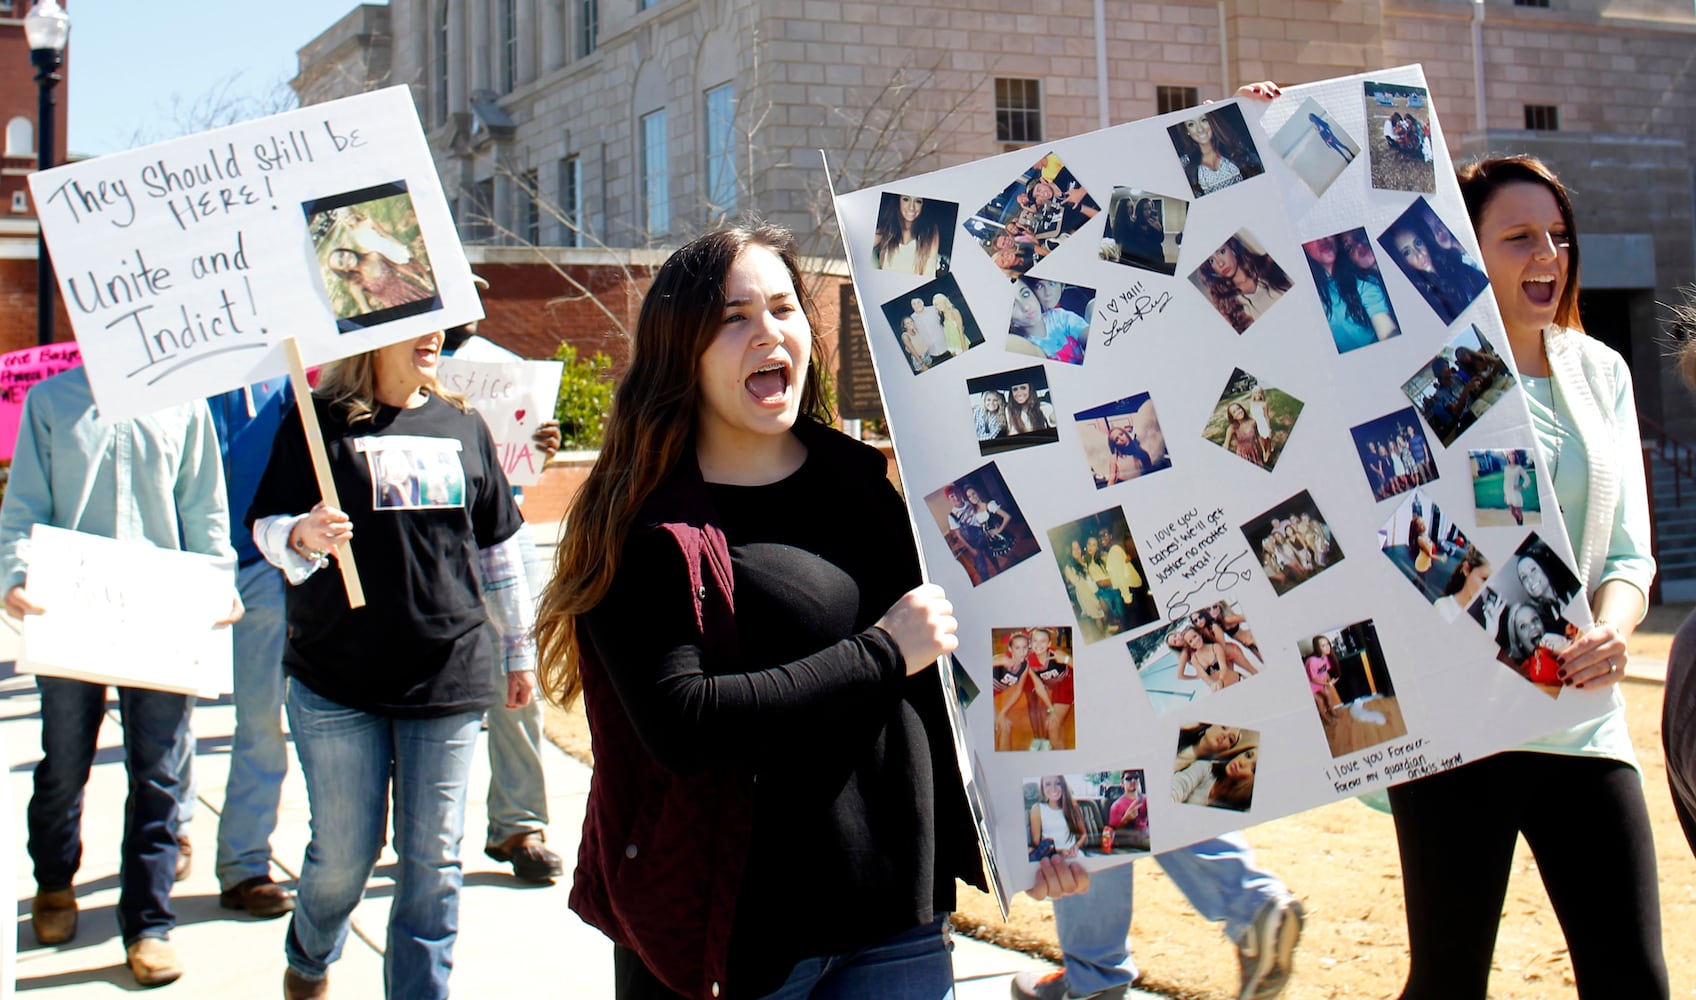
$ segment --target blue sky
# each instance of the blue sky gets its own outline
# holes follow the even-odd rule
[[[359,5],[358,0],[287,0],[283,2],[252,2],[248,0],[176,0],[167,4],[142,3],[137,0],[67,0],[72,26],[70,38],[68,150],[74,154],[99,155],[131,148],[137,135],[156,140],[180,134],[172,104],[188,110],[235,75],[229,94],[239,97],[261,98],[297,73],[297,50]]]

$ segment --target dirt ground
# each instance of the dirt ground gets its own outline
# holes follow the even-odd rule
[[[1398,994],[1408,967],[1395,836],[1390,817],[1350,800],[1254,827],[1248,834],[1261,863],[1284,879],[1307,908],[1308,920],[1296,962],[1296,974],[1284,996],[1292,1000],[1346,997],[1390,998]],[[1225,1000],[1236,995],[1237,963],[1221,932],[1194,912],[1156,864],[1140,861],[1131,942],[1147,990],[1183,1000]],[[1672,809],[1661,750],[1661,684],[1630,679],[1625,684],[1630,729],[1641,762],[1660,866],[1663,935],[1674,997],[1696,997],[1696,951],[1686,944],[1696,938],[1696,864]],[[1505,903],[1489,994],[1497,1000],[1531,1000],[1571,992],[1572,978],[1563,940],[1529,852],[1521,841]],[[1011,920],[1004,924],[992,898],[962,885],[956,928],[1004,946],[1059,960],[1050,905],[1015,896]],[[1655,608],[1632,640],[1632,653],[1664,657],[1672,634],[1692,606],[1668,605]],[[548,737],[571,754],[592,763],[580,707],[568,713],[549,707]]]

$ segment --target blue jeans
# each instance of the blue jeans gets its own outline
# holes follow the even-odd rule
[[[175,880],[178,759],[173,753],[186,729],[192,699],[186,695],[119,686],[117,690],[129,784],[121,852],[118,925],[125,944],[147,937],[166,937],[176,923],[169,896]],[[83,853],[80,830],[84,794],[105,709],[106,686],[39,675],[42,757],[34,772],[34,792],[27,808],[28,845],[39,889],[50,891],[72,887]]]
[[[300,977],[322,980],[341,953],[352,913],[360,900],[384,842],[391,791],[395,814],[396,887],[389,920],[384,963],[385,996],[407,1000],[447,998],[463,873],[458,855],[462,835],[471,759],[482,713],[463,713],[428,719],[394,719],[351,709],[324,698],[299,683],[289,683],[286,698],[289,719],[308,792],[311,835],[299,881],[296,905],[285,946],[288,964]]]
[[[1138,974],[1127,943],[1132,917],[1132,863],[1092,872],[1090,892],[1080,896],[1069,896],[1053,901],[1056,925],[1069,992],[1086,995],[1132,982]],[[1240,833],[1233,832],[1211,840],[1159,854],[1155,858],[1196,910],[1209,921],[1224,921],[1227,939],[1238,942],[1267,903],[1289,896],[1287,887],[1275,876],[1255,866],[1250,847]]]
[[[889,1000],[953,1000],[954,980],[946,913],[935,920],[853,953],[805,959],[798,963],[785,983],[764,1000],[856,1000],[873,997]]]
[[[543,707],[539,696],[521,709],[508,709],[498,704],[489,709],[487,717],[491,778],[486,801],[489,822],[486,843],[499,844],[516,834],[544,830],[549,820],[541,751]],[[538,599],[550,575],[550,568],[536,545],[529,524],[522,524],[515,536],[522,552],[527,580],[533,599]],[[504,692],[504,677],[498,690]]]
[[[270,838],[276,826],[282,784],[287,771],[287,751],[281,719],[285,678],[282,662],[285,635],[283,573],[262,559],[240,569],[237,582],[246,613],[233,628],[235,724],[224,803],[218,831],[216,868],[220,889],[228,889],[248,879],[269,874],[271,858]]]

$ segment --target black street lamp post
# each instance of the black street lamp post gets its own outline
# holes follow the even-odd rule
[[[37,71],[35,78],[39,90],[38,111],[38,170],[45,171],[53,166],[56,146],[56,126],[54,88],[63,79],[59,73],[70,28],[68,16],[55,0],[39,0],[24,17],[24,30],[31,49],[31,60]],[[38,205],[38,344],[51,344],[54,339],[55,283],[43,229],[39,229],[39,209]]]

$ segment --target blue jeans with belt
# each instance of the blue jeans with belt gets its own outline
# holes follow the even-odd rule
[[[177,920],[169,902],[177,863],[178,760],[174,752],[188,727],[191,696],[120,686],[117,691],[129,785],[121,853],[118,923],[125,945],[145,937],[166,938]],[[43,755],[34,772],[34,792],[27,808],[28,845],[39,889],[49,891],[71,888],[82,859],[80,828],[84,795],[105,710],[107,687],[77,680],[39,676],[35,679],[41,696],[41,738]]]
[[[350,708],[320,696],[299,682],[290,682],[286,698],[290,725],[308,791],[311,837],[299,880],[296,905],[285,945],[288,964],[300,977],[322,980],[341,953],[353,911],[361,899],[384,842],[392,793],[397,866],[384,960],[385,996],[399,1000],[440,1000],[447,997],[463,873],[459,857],[472,755],[483,713],[463,712],[434,718],[395,719]]]

